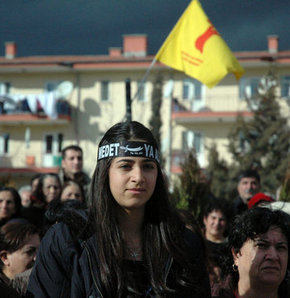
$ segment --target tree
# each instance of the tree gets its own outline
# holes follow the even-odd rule
[[[195,148],[191,148],[185,155],[185,159],[181,165],[182,172],[177,181],[174,187],[173,198],[177,204],[177,208],[180,208],[188,210],[192,213],[197,220],[201,221],[205,205],[206,205],[210,196],[210,190],[207,179],[206,180],[203,172],[198,163],[194,149]]]
[[[227,199],[229,196],[229,169],[227,164],[225,160],[219,158],[219,154],[216,147],[216,144],[214,144],[209,148],[207,172],[210,178],[210,187],[212,192],[216,197],[221,198]]]
[[[262,78],[258,88],[258,97],[254,98],[247,98],[248,104],[253,114],[253,119],[248,122],[240,115],[237,120],[236,124],[229,136],[230,141],[229,145],[229,149],[233,156],[235,168],[241,170],[249,168],[254,168],[258,170],[261,177],[263,190],[272,193],[279,187],[283,180],[283,176],[286,171],[290,159],[289,152],[289,148],[290,130],[287,124],[287,119],[281,116],[280,109],[275,93],[277,80],[271,70],[266,76]]]
[[[290,202],[290,162],[288,165],[288,167],[282,186],[281,184],[279,199],[283,201]]]

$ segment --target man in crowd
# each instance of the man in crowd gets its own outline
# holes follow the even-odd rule
[[[260,191],[260,177],[257,171],[255,170],[245,170],[247,171],[242,171],[239,176],[238,181],[237,189],[239,196],[233,203],[233,214],[234,216],[240,214],[248,209],[248,202],[251,198],[254,195]]]
[[[88,195],[88,190],[91,179],[83,171],[83,151],[79,146],[75,145],[71,145],[66,147],[62,151],[62,160],[61,167],[59,172],[59,176],[62,184],[70,180],[74,181],[80,185],[84,191],[86,199]]]

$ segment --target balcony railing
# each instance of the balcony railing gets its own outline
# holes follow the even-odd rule
[[[228,112],[247,111],[248,109],[247,104],[245,100],[241,99],[235,94],[218,94],[216,95],[208,95],[203,98],[199,99],[185,100],[175,100],[173,103],[173,112],[187,111],[194,112],[206,111],[219,112]]]
[[[56,119],[64,117],[71,117],[71,108],[69,104],[66,100],[62,99],[56,99],[52,92],[48,92],[39,95],[35,94],[26,96],[24,95],[0,95],[0,116],[9,115],[33,115],[41,117],[47,117],[51,119]]]

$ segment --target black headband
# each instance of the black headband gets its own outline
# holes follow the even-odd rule
[[[105,159],[105,158],[122,157],[130,156],[131,157],[144,157],[149,158],[154,160],[158,163],[160,163],[160,157],[158,149],[153,145],[149,143],[141,142],[128,141],[128,142],[113,143],[105,145],[99,147],[98,154],[98,160]]]

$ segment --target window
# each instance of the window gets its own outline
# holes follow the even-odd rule
[[[140,101],[144,101],[146,100],[145,95],[145,82],[143,81],[138,81],[137,90],[138,94],[137,95],[137,100]]]
[[[202,149],[202,134],[199,132],[195,132],[194,135],[194,140],[193,145],[195,149],[196,154],[197,153],[201,153]]]
[[[197,154],[198,154],[202,153],[203,149],[203,137],[201,132],[185,131],[183,133],[182,139],[183,137],[183,150],[188,150],[193,147],[196,153]]]
[[[2,95],[9,94],[10,90],[10,83],[8,82],[0,82],[0,95]]]
[[[60,133],[58,134],[46,134],[44,137],[44,153],[47,154],[56,154],[60,153],[62,149],[63,136],[64,135]]]
[[[63,133],[62,135],[61,133],[57,135],[58,139],[57,143],[58,147],[58,152],[60,153],[62,150],[63,137]]]
[[[104,101],[108,101],[109,99],[109,81],[102,81],[101,84],[101,100]]]
[[[53,149],[53,135],[46,135],[45,138],[45,153],[52,153]]]
[[[185,79],[183,82],[183,98],[184,100],[201,99],[201,90],[202,85],[199,81],[192,79]]]
[[[9,153],[9,135],[8,133],[4,133],[0,135],[0,155],[4,155],[8,153]]]
[[[57,167],[61,166],[61,159],[62,161],[61,154],[63,138],[63,134],[59,133],[49,133],[44,135],[43,152],[43,164],[41,164],[45,167]]]
[[[290,98],[290,76],[285,76],[281,78],[281,97],[283,97]]]
[[[253,77],[249,78],[249,77],[247,78],[242,78],[240,79],[239,90],[239,98],[242,99],[249,98],[253,98],[257,96],[258,95],[257,90],[258,86],[260,82],[260,78],[258,77]]]

